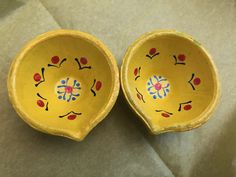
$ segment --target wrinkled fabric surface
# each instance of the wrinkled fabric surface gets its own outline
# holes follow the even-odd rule
[[[147,1],[135,0],[123,1],[119,0],[115,1],[103,0],[104,1],[72,0],[59,1],[55,0],[0,0],[0,78],[1,82],[0,97],[0,117],[1,121],[0,132],[0,176],[8,177],[12,176],[25,177],[57,176],[62,177],[66,176],[97,177],[113,176],[118,177],[166,177],[236,177],[236,78],[236,0],[222,1],[218,0],[212,1],[185,0],[169,1],[153,0]],[[115,106],[106,119],[99,124],[86,138],[83,142],[78,143],[67,139],[44,134],[34,130],[24,123],[15,112],[8,100],[6,83],[7,75],[11,61],[19,50],[25,43],[39,34],[54,29],[75,29],[89,33],[95,36],[105,43],[115,56],[119,65],[127,48],[134,40],[145,32],[160,29],[174,29],[189,34],[202,43],[205,48],[211,53],[219,71],[222,91],[220,103],[216,111],[210,120],[200,128],[188,132],[176,133],[168,133],[156,136],[150,135],[144,126],[130,110],[121,93]]]

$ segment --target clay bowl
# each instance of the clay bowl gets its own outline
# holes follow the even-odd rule
[[[144,122],[153,134],[159,134],[164,132],[177,131],[186,131],[198,127],[208,120],[213,111],[216,106],[217,101],[219,97],[219,84],[217,70],[210,56],[200,43],[193,39],[189,36],[175,31],[163,30],[145,34],[137,40],[130,46],[125,55],[121,69],[121,83],[124,94],[130,106]]]
[[[88,34],[82,32],[70,30],[56,30],[40,35],[30,42],[22,49],[13,62],[10,69],[8,80],[8,86],[9,96],[13,106],[21,118],[28,124],[36,129],[46,133],[67,137],[79,141],[83,139],[91,130],[95,126],[107,115],[115,103],[119,90],[119,77],[117,64],[113,56],[106,46],[94,37]]]

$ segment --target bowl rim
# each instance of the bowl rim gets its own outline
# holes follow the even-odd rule
[[[221,95],[220,82],[217,68],[211,56],[203,46],[199,42],[194,39],[189,35],[175,30],[167,29],[160,29],[162,30],[157,30],[145,33],[138,38],[130,45],[126,51],[125,55],[124,55],[120,71],[121,88],[126,99],[133,112],[135,112],[138,116],[144,123],[148,129],[152,134],[159,134],[167,132],[179,132],[191,130],[199,127],[209,120],[216,108],[219,103],[219,100]],[[129,86],[128,82],[127,75],[128,64],[133,55],[133,51],[140,47],[144,42],[150,39],[156,38],[163,35],[169,35],[167,34],[173,35],[184,38],[192,42],[195,46],[200,48],[206,55],[209,61],[209,66],[213,76],[213,83],[215,87],[213,98],[205,110],[199,115],[191,121],[181,124],[175,124],[171,126],[166,127],[162,127],[156,124],[153,128],[146,119],[147,116],[145,114],[139,107],[137,107],[133,99],[129,90]]]
[[[11,103],[13,107],[19,116],[29,125],[35,129],[40,131],[46,133],[54,135],[66,137],[72,139],[76,141],[82,141],[93,128],[106,117],[113,107],[117,99],[119,92],[120,87],[119,78],[119,71],[117,63],[115,58],[111,52],[105,44],[104,44],[98,39],[90,34],[76,30],[66,29],[55,29],[57,30],[52,30],[41,34],[37,36],[33,39],[26,43],[22,49],[18,53],[12,61],[8,74],[7,82],[8,96]],[[61,129],[58,129],[54,127],[45,126],[44,124],[35,121],[32,116],[28,115],[22,110],[20,101],[16,100],[16,92],[15,88],[16,72],[22,60],[27,52],[35,46],[41,42],[56,36],[65,36],[65,35],[79,38],[89,41],[92,45],[96,46],[99,51],[104,55],[109,65],[111,71],[112,79],[112,89],[109,96],[109,100],[102,111],[95,117],[93,123],[88,123],[86,127],[82,131],[78,130],[76,133],[73,131]]]

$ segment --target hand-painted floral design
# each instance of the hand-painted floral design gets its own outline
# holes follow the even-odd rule
[[[44,71],[45,73],[45,68],[41,68],[41,74],[37,73],[36,72],[33,76],[34,81],[38,83],[35,84],[35,87],[39,87],[37,86],[43,82],[45,82]]]
[[[64,58],[62,60],[58,57],[60,56],[53,56],[51,59],[51,63],[48,64],[48,67],[54,67],[59,68],[63,65],[62,64],[68,59]]]
[[[76,61],[78,65],[80,70],[85,69],[90,69],[93,67],[89,66],[88,65],[88,59],[85,57],[81,57],[80,59],[76,58],[75,57],[75,61]]]
[[[91,87],[91,89],[90,89],[94,96],[98,95],[97,94],[96,92],[100,90],[102,86],[102,82],[101,81],[97,81],[95,78],[94,81]],[[94,87],[95,87],[95,88],[94,89]]]
[[[152,59],[156,56],[160,54],[159,51],[158,53],[156,48],[151,48],[150,50],[149,48],[149,52],[150,53],[146,54],[146,58],[147,57],[150,59]]]
[[[192,109],[192,104],[191,106],[192,101],[189,101],[181,103],[180,102],[179,107],[178,111],[180,111],[178,112],[182,111],[182,107],[185,111],[188,111]]]
[[[167,118],[171,116],[172,114],[173,116],[173,113],[163,110],[155,110],[156,112],[160,112],[162,117]]]
[[[141,67],[137,67],[139,68],[135,68],[134,71],[135,80],[136,80],[140,77],[140,73]]]
[[[186,56],[183,54],[179,54],[178,56],[174,55],[173,56],[173,57],[175,61],[175,65],[179,64],[184,65],[185,65]]]
[[[67,114],[59,116],[59,118],[62,118],[67,117],[68,120],[75,120],[77,117],[78,116],[82,115],[82,113],[79,113],[72,111],[68,112]]]
[[[154,99],[160,98],[161,99],[167,96],[167,95],[170,91],[170,85],[167,79],[161,76],[157,76],[155,75],[151,77],[150,77],[147,82],[147,90],[148,92],[153,98]]]
[[[45,106],[45,110],[48,111],[48,105],[49,103],[47,99],[43,97],[38,93],[37,92],[37,97],[41,98],[39,99],[38,99],[36,103],[37,103],[38,106],[44,108]],[[46,107],[45,105],[46,102]]]
[[[201,81],[201,80],[198,76],[197,78],[193,72],[192,75],[189,81],[188,82],[191,86],[193,90],[196,90],[195,86],[196,86],[200,85]]]
[[[75,101],[78,96],[80,96],[80,93],[79,92],[81,88],[81,86],[79,82],[77,80],[69,78],[68,76],[66,79],[62,79],[59,84],[58,86],[57,84],[57,89],[58,99],[67,100],[65,101],[70,102],[71,100]]]
[[[136,90],[137,94],[136,94],[138,99],[142,101],[144,104],[145,102],[143,95],[144,94],[141,94],[139,90],[136,88]]]

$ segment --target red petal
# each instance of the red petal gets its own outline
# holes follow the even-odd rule
[[[186,58],[184,54],[180,54],[179,56],[178,54],[178,59],[181,61],[185,61],[185,57]]]
[[[44,102],[42,100],[38,100],[37,103],[38,106],[43,107],[44,107]]]
[[[151,55],[154,55],[156,52],[156,48],[151,48],[149,51],[150,56]]]
[[[51,62],[54,64],[57,64],[59,61],[60,60],[58,56],[54,56],[51,58]]]
[[[192,106],[188,104],[189,105],[185,105],[184,107],[184,111],[185,109],[186,111],[191,109],[192,107]]]
[[[102,87],[102,85],[101,81],[97,81],[96,84],[96,89],[97,91],[101,89],[100,88]]]
[[[81,57],[80,60],[81,63],[84,64],[84,65],[88,63],[88,62],[87,58],[83,57]]]
[[[168,118],[166,117],[170,117],[170,115],[166,113],[163,113],[161,114],[162,116]]]
[[[74,120],[76,117],[76,115],[72,114],[73,115],[69,115],[67,118],[70,120]]]
[[[35,73],[33,77],[36,82],[40,81],[41,79],[41,75],[39,73]]]
[[[195,78],[193,81],[194,85],[199,85],[201,82],[200,78]]]

